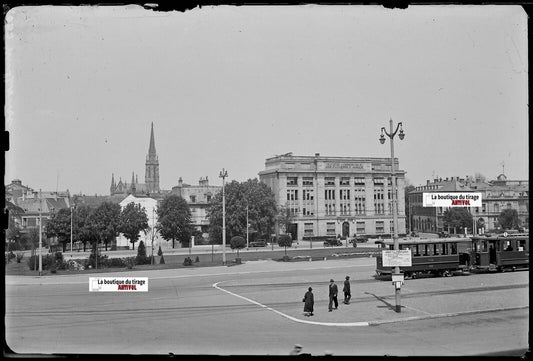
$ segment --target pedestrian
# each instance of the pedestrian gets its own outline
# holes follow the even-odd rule
[[[335,284],[333,279],[330,279],[329,292],[329,304],[328,306],[329,312],[332,312],[332,307],[334,302],[335,307],[335,311],[338,307],[338,302],[337,298],[338,290],[337,285]]]
[[[344,289],[343,287],[344,297],[344,304],[349,304],[349,302],[351,298],[351,294],[349,278],[351,277],[347,276],[346,277],[344,283]]]
[[[307,316],[313,316],[314,306],[314,296],[312,292],[312,287],[309,287],[307,292],[305,294],[303,299],[304,305],[304,315]]]
[[[290,353],[290,355],[300,355],[302,351],[302,346],[299,344],[295,344],[293,349]]]

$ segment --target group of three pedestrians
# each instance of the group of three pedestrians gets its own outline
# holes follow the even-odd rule
[[[313,316],[314,308],[314,296],[312,292],[312,287],[309,287],[307,292],[306,292],[302,301],[304,302],[304,312],[305,316]],[[337,296],[338,292],[338,288],[333,279],[330,279],[329,290],[329,300],[328,309],[331,313],[333,309],[333,305],[335,306],[334,309],[338,309],[338,301]],[[351,297],[350,283],[349,281],[350,277],[346,276],[344,283],[343,294],[344,292],[344,304],[349,304]]]

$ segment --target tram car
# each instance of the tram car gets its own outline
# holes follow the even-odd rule
[[[507,233],[495,235],[482,235],[472,237],[471,265],[472,269],[495,271],[501,272],[507,270],[514,270],[520,268],[529,268],[529,233],[520,233],[508,234]]]
[[[411,250],[411,267],[400,267],[400,272],[402,272],[406,278],[416,278],[424,274],[431,274],[439,276],[453,276],[454,272],[468,270],[470,266],[471,238],[430,238],[424,239],[415,238],[411,239],[398,239],[399,250]],[[383,266],[381,251],[376,258],[376,274],[379,276],[391,274],[394,268]],[[380,244],[381,249],[387,249],[394,250],[394,240],[381,240],[375,242]]]

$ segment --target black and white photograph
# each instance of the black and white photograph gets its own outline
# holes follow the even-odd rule
[[[5,309],[4,356],[113,355],[200,355],[406,357],[529,356],[529,166],[528,11],[521,5],[419,4],[404,7],[346,4],[255,5],[206,5],[167,10],[154,3],[139,5],[22,5],[4,9],[5,116]]]

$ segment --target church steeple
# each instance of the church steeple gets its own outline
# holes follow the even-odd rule
[[[153,121],[151,124],[151,130],[149,148],[148,153],[146,158],[145,169],[145,181],[147,188],[147,192],[152,193],[160,193],[159,184],[159,166],[158,157],[156,151],[154,134]]]
[[[135,195],[136,191],[136,185],[135,180],[134,176],[135,178],[134,172],[132,172],[132,176],[131,189],[131,194],[134,195]]]
[[[110,195],[113,195],[116,189],[116,185],[114,177],[114,173],[112,173],[112,179],[110,189]]]

